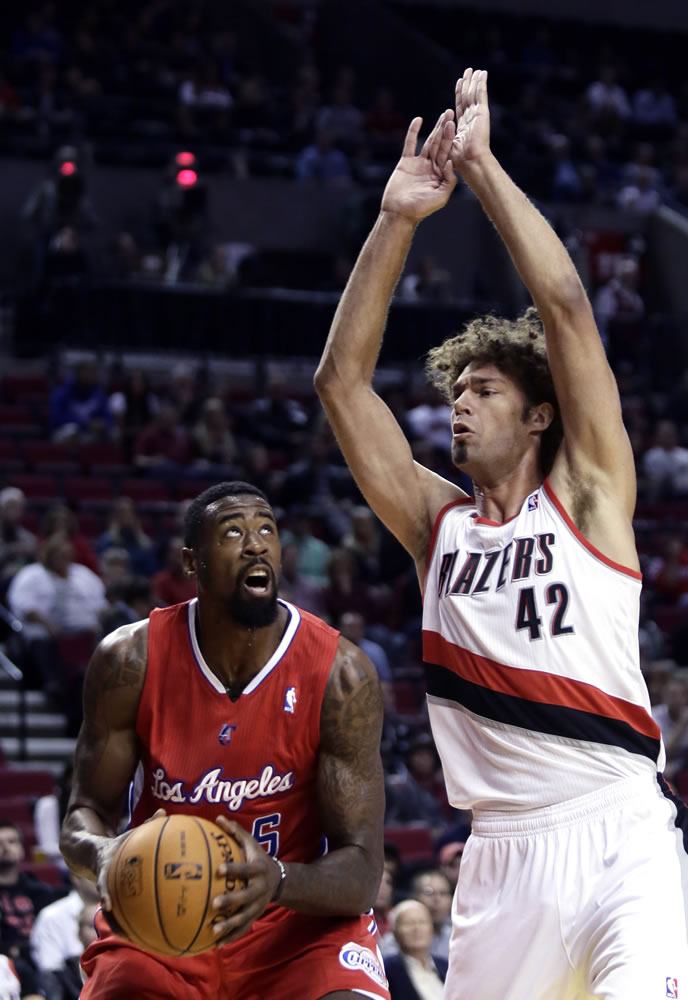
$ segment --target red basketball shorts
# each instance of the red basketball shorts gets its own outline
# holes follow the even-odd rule
[[[242,938],[235,942],[199,955],[181,959],[167,958],[147,952],[114,934],[99,910],[95,922],[98,938],[83,954],[81,963],[87,978],[81,996],[85,1000],[200,1000],[207,997],[216,1000],[317,1000],[335,991],[352,991],[371,1000],[390,1000],[382,960],[377,947],[374,921],[368,914],[358,918],[312,918],[277,907],[254,924]]]

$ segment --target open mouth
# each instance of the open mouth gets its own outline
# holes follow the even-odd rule
[[[460,423],[462,424],[455,424],[453,428],[453,436],[456,438],[462,437],[473,432],[471,430],[466,424]]]
[[[269,591],[271,586],[272,578],[270,571],[266,568],[260,567],[256,567],[248,571],[243,582],[243,586],[251,593],[257,596],[265,596]]]

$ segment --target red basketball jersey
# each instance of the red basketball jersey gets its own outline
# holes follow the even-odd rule
[[[132,788],[132,825],[140,824],[162,806],[169,813],[197,815],[212,821],[220,814],[237,821],[271,853],[287,861],[310,862],[324,849],[315,788],[321,702],[338,644],[338,633],[320,620],[284,602],[290,619],[274,654],[234,702],[203,659],[196,636],[196,601],[153,611],[150,616],[147,671],[137,718],[141,757]]]

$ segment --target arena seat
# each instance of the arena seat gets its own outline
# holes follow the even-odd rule
[[[25,861],[20,864],[20,870],[26,872],[32,873],[43,882],[57,886],[65,884],[65,875],[61,869],[56,865],[46,862],[41,862]]]
[[[59,483],[52,475],[30,474],[23,474],[13,475],[11,485],[21,489],[29,500],[34,499],[58,499],[61,493]]]
[[[429,829],[423,825],[416,826],[389,826],[384,828],[384,842],[394,844],[399,850],[401,861],[405,864],[409,864],[424,861],[433,862],[435,853],[432,839]]]
[[[71,502],[80,503],[86,502],[90,505],[96,504],[100,506],[111,503],[114,497],[112,484],[109,479],[90,476],[77,476],[66,479],[64,490],[66,498]]]
[[[45,795],[55,794],[55,782],[53,777],[49,772],[36,769],[25,769],[2,768],[0,772],[0,796],[14,797],[23,795],[39,797]]]
[[[7,820],[19,824],[32,824],[34,820],[33,812],[34,808],[34,800],[32,796],[20,795],[22,796],[0,797],[0,819]]]
[[[158,479],[139,479],[130,477],[121,481],[119,495],[131,498],[136,503],[162,503],[169,502],[170,498],[166,481]]]
[[[32,468],[38,473],[52,471],[67,473],[76,472],[79,468],[73,454],[65,445],[53,442],[25,440],[21,447],[26,464]]]

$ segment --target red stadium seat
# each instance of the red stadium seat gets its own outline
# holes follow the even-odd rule
[[[65,482],[65,496],[71,502],[79,503],[86,502],[98,502],[100,505],[110,503],[114,496],[112,484],[109,479],[90,476],[76,476],[68,478]]]
[[[34,818],[34,802],[32,797],[23,795],[22,796],[0,797],[0,819],[7,820],[19,824],[33,824]]]
[[[395,845],[400,853],[401,861],[406,864],[424,861],[433,862],[435,853],[432,839],[429,829],[425,826],[400,826],[396,827],[384,827],[384,841]]]
[[[40,473],[50,470],[68,473],[77,471],[78,465],[73,453],[65,445],[53,442],[25,440],[22,446],[22,450],[26,463]]]
[[[10,473],[23,471],[24,467],[24,462],[22,457],[18,450],[16,442],[12,439],[6,438],[0,438],[0,472],[7,474]]]
[[[57,499],[61,494],[61,490],[58,483],[53,476],[48,475],[30,474],[18,474],[11,477],[9,484],[22,490],[28,499]]]
[[[48,771],[5,768],[0,770],[0,797],[33,796],[37,797],[55,793],[55,783],[52,775]]]
[[[99,444],[87,443],[80,445],[79,452],[80,461],[84,467],[89,468],[93,466],[104,467],[118,467],[127,470],[129,469],[121,444],[104,442]]]
[[[157,479],[147,479],[127,478],[120,483],[120,495],[131,498],[135,503],[164,503],[170,500],[169,491],[165,482]]]
[[[57,886],[65,884],[65,878],[64,874],[59,867],[51,863],[41,862],[24,861],[20,865],[20,870],[34,874],[37,878],[46,883]]]
[[[28,399],[43,398],[48,398],[50,393],[50,383],[46,376],[33,374],[7,374],[2,380],[2,396],[9,401],[23,403]]]

